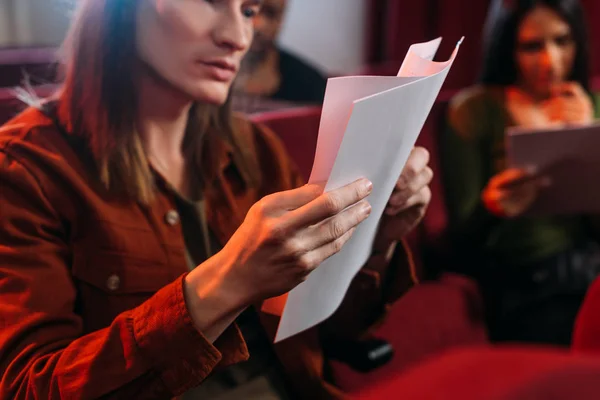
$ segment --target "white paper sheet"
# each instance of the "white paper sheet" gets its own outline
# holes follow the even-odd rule
[[[529,215],[544,215],[600,213],[600,189],[598,185],[598,178],[600,174],[600,158],[597,153],[600,148],[600,124],[586,126],[555,128],[543,130],[533,130],[514,128],[507,130],[508,163],[511,167],[522,168],[529,166],[534,166],[538,168],[541,174],[548,176],[552,179],[552,186],[541,191],[539,197],[528,212]]]
[[[310,182],[325,184],[325,191],[333,190],[364,176],[373,182],[374,189],[369,198],[372,208],[371,216],[359,226],[352,238],[338,254],[327,260],[308,277],[307,281],[297,287],[288,294],[276,337],[276,343],[316,325],[331,316],[340,305],[353,278],[368,259],[379,222],[393,189],[454,60],[458,52],[460,41],[448,62],[439,63],[432,61],[442,39],[437,39],[429,42],[411,46],[397,77],[345,77],[329,79],[326,91],[314,163]]]

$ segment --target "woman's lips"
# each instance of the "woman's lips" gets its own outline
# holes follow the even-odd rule
[[[237,73],[237,66],[234,64],[224,60],[214,60],[212,61],[199,61],[198,63],[202,68],[206,72],[214,79],[223,82],[228,82],[232,81]]]

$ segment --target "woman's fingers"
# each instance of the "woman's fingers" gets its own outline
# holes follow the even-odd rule
[[[390,197],[388,204],[388,209],[393,208],[398,209],[410,207],[407,203],[409,199],[417,195],[426,187],[430,184],[433,178],[433,172],[431,168],[425,167],[408,185],[404,190],[395,190]]]
[[[352,228],[336,239],[307,253],[300,257],[300,266],[307,274],[311,272],[315,269],[322,263],[330,257],[338,253],[349,240],[355,232],[356,228]]]
[[[310,251],[328,244],[337,240],[351,230],[355,228],[361,223],[368,218],[371,212],[371,206],[365,199],[359,203],[348,208],[339,214],[316,225],[311,226],[302,232],[301,239],[307,251]]]
[[[336,190],[323,194],[307,204],[299,208],[288,213],[284,219],[284,224],[290,229],[301,229],[308,226],[320,223],[324,220],[340,213],[347,208],[358,203],[367,197],[372,192],[372,183],[365,179],[361,179]]]

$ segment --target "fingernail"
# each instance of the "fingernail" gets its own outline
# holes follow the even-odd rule
[[[363,205],[362,209],[363,213],[367,216],[369,216],[372,210],[371,204],[367,203]]]
[[[373,185],[371,181],[367,179],[364,179],[364,181],[365,189],[370,193],[372,191],[373,187]]]

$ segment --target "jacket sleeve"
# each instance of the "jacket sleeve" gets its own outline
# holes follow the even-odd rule
[[[213,369],[247,359],[247,349],[236,326],[230,327],[213,345],[195,328],[188,313],[183,293],[183,276],[165,287],[140,306],[119,315],[107,328],[84,335],[81,318],[74,311],[76,292],[69,269],[71,254],[68,243],[68,223],[56,211],[36,176],[6,149],[0,149],[0,398],[20,399],[159,398],[169,398],[201,383]]]

